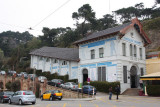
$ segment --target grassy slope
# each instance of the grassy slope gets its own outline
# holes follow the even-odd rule
[[[144,30],[150,39],[152,43],[146,47],[146,51],[155,51],[159,50],[160,52],[160,17],[159,17],[155,19],[146,20],[142,22]]]

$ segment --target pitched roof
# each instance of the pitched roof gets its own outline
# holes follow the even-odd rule
[[[142,37],[145,41],[147,43],[144,45],[150,44],[148,43],[152,43],[151,42],[145,33],[142,28],[142,26],[140,22],[136,17],[135,19],[134,19],[130,22],[126,23],[122,25],[111,28],[106,29],[98,32],[93,33],[83,38],[82,39],[75,42],[73,43],[76,45],[86,42],[92,41],[92,40],[104,37],[110,37],[108,36],[115,34],[113,35],[118,34],[120,35],[118,36],[124,36],[127,30],[131,27],[135,27],[136,24],[137,26],[139,27],[135,29],[139,30],[141,31],[138,31]]]
[[[75,48],[64,48],[50,47],[42,47],[42,48],[34,50],[35,51],[30,52],[31,55],[35,55],[39,56],[48,57],[59,59],[71,61],[79,61],[79,50]]]
[[[130,22],[128,23],[126,23],[122,25],[111,28],[106,29],[98,32],[92,33],[92,34],[85,37],[80,40],[77,41],[73,44],[78,44],[82,42],[94,39],[100,37],[111,34],[116,33],[120,32],[119,31],[127,26],[128,26],[132,23]]]

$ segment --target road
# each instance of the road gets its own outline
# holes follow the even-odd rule
[[[86,101],[80,101],[76,100],[76,101],[73,99],[62,99],[62,101],[57,101],[59,100],[53,101],[42,101],[39,99],[37,99],[37,101],[35,105],[27,104],[23,105],[23,107],[160,107],[160,97],[148,97],[132,96],[120,96],[120,99],[118,100],[114,99],[117,97],[115,96],[113,96],[112,100],[108,100],[108,96],[102,96],[100,97],[96,97],[96,100]],[[12,104],[10,105],[6,103],[4,104],[0,104],[0,107],[20,107],[20,105]]]

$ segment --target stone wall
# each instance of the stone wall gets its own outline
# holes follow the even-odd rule
[[[20,77],[16,77],[16,74],[12,76],[2,75],[0,75],[0,82],[3,83],[3,91],[7,90],[5,86],[6,83],[9,82],[14,82],[16,80],[20,80],[21,86],[21,90],[30,90],[34,92],[35,94],[37,90],[36,91],[36,87],[37,89],[36,84],[40,84],[40,88],[39,93],[40,95],[44,93],[45,91],[52,90],[60,90],[62,92],[63,96],[63,98],[84,98],[89,96],[87,95],[73,91],[68,90],[60,88],[53,86],[51,86],[47,84],[47,80],[44,81],[44,83],[40,83],[38,80],[38,78],[35,78],[35,81],[32,81],[30,78],[26,79],[25,80],[24,76]],[[91,97],[90,95],[89,97]]]

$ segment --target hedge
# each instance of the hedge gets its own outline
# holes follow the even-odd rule
[[[73,82],[77,83],[78,81],[78,79],[75,79],[69,80],[69,75],[67,75],[61,76],[57,74],[59,73],[55,73],[51,74],[50,72],[43,72],[40,70],[36,70],[36,75],[39,76],[45,76],[47,79],[49,81],[53,79],[60,79],[64,81],[65,82]]]
[[[112,90],[114,94],[115,92],[115,86],[116,88],[118,84],[120,87],[120,82],[116,81],[118,82],[114,82],[100,81],[92,81],[91,80],[90,85],[94,86],[97,90],[97,91],[102,92],[109,93],[109,88],[112,87]],[[87,84],[86,82],[85,84]]]
[[[147,90],[147,94],[150,96],[160,96],[160,85],[148,85],[146,86]]]

